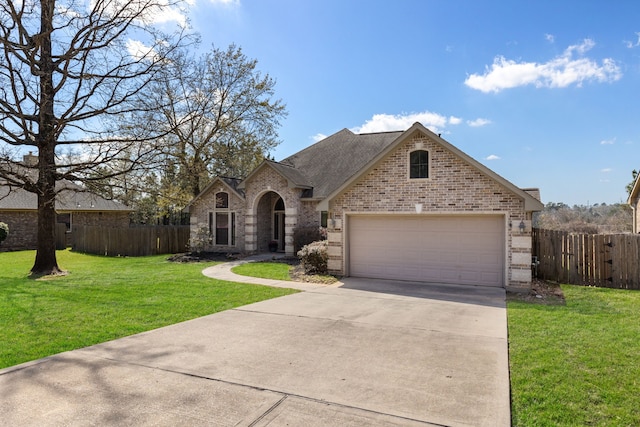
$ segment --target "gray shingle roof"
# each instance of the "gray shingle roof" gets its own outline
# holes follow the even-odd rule
[[[56,211],[131,211],[132,209],[119,202],[105,199],[95,194],[88,192],[81,187],[68,181],[58,182],[58,188],[63,188],[58,194],[56,198]],[[14,188],[9,191],[9,187],[0,185],[0,210],[37,210],[37,195],[22,189]]]
[[[266,163],[273,167],[277,171],[284,177],[294,186],[298,188],[313,188],[313,183],[308,177],[306,171],[302,171],[297,169],[292,165],[266,160]]]
[[[224,182],[231,188],[244,198],[244,192],[243,190],[238,188],[238,186],[242,181],[241,179],[229,177],[220,176],[217,178]]]
[[[287,166],[303,174],[307,184],[313,188],[312,198],[323,199],[357,173],[383,150],[401,135],[403,131],[363,134],[355,134],[347,129],[344,129],[305,149],[279,162],[280,166]]]

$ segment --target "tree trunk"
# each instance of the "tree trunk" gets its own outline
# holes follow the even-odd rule
[[[39,111],[39,127],[36,142],[39,150],[37,191],[38,197],[38,219],[37,250],[35,262],[30,272],[34,275],[58,274],[60,270],[57,264],[55,232],[56,216],[55,206],[56,190],[56,173],[55,152],[56,142],[54,100],[55,92],[53,84],[53,77],[54,69],[52,57],[52,45],[51,40],[53,29],[53,19],[55,4],[55,0],[40,0],[41,6],[41,24],[39,37],[40,49],[39,72],[40,88]]]
[[[37,249],[35,261],[31,273],[38,276],[52,274],[56,274],[61,272],[57,264],[56,251],[56,243],[55,226],[56,222],[55,199],[55,162],[53,154],[54,149],[44,150],[41,149],[39,157],[38,201],[38,218]]]

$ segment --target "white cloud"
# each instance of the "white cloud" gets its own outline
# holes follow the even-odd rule
[[[599,143],[602,145],[613,145],[615,142],[616,138],[610,138],[612,139],[603,140]]]
[[[156,54],[155,50],[147,46],[141,42],[130,38],[127,42],[127,49],[130,55],[139,60],[147,58],[152,59]]]
[[[602,171],[600,172],[604,173],[608,173],[612,172],[612,168],[604,168],[600,170]]]
[[[449,119],[449,124],[456,125],[460,124],[462,121],[462,119],[454,116],[450,116]]]
[[[484,159],[491,161],[492,160],[500,160],[501,158],[499,156],[492,154],[488,156]]]
[[[441,133],[448,122],[448,118],[439,114],[426,111],[424,112],[401,115],[377,114],[360,126],[355,127],[350,130],[356,133],[370,133],[392,131],[405,130],[412,126],[415,122],[419,122],[436,134]]]
[[[470,127],[481,127],[490,124],[491,122],[490,120],[482,118],[478,118],[474,120],[468,120],[467,123]]]
[[[634,48],[640,46],[640,32],[636,32],[635,34],[637,38],[638,39],[634,42],[630,41],[624,41],[625,44],[627,48]]]
[[[150,25],[170,23],[174,22],[185,28],[187,23],[186,11],[178,7],[170,5],[168,0],[160,0],[151,3],[139,0],[131,1],[118,1],[104,2],[96,0],[90,0],[89,9],[101,11],[108,16],[112,16],[131,17],[145,25]],[[193,4],[192,0],[187,0],[186,4]]]
[[[545,38],[548,42],[553,43],[555,42],[555,36],[551,34],[544,34]]]
[[[317,142],[318,142],[326,138],[328,136],[321,133],[317,133],[317,134],[310,137],[313,141],[314,143]]]
[[[612,58],[604,58],[601,65],[591,59],[581,57],[596,45],[592,39],[585,39],[581,44],[569,46],[562,54],[545,63],[527,62],[517,62],[501,56],[496,57],[491,67],[487,67],[484,74],[473,74],[467,77],[465,84],[471,88],[487,93],[492,92],[496,93],[502,90],[521,86],[532,85],[536,87],[561,88],[574,84],[580,87],[584,81],[610,82],[618,80],[623,76],[620,68]]]

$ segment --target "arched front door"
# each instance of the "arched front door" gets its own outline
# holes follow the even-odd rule
[[[277,251],[285,251],[285,207],[282,198],[279,198],[274,206],[273,213],[273,239],[277,244]]]
[[[256,233],[256,241],[257,245],[256,250],[259,252],[265,252],[270,250],[270,245],[275,245],[277,251],[283,251],[286,249],[285,234],[285,205],[281,196],[272,190],[263,194],[260,198],[257,204],[255,224],[257,228]]]

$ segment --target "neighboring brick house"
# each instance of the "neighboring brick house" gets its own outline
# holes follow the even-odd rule
[[[627,202],[631,206],[633,219],[632,228],[633,233],[640,233],[640,179],[636,178]]]
[[[74,226],[97,225],[112,227],[128,227],[130,220],[129,215],[133,210],[117,201],[108,200],[89,192],[77,185],[68,181],[59,181],[57,187],[60,191],[57,196],[56,201],[57,222],[65,224],[67,233],[71,233]],[[9,236],[0,246],[0,250],[14,250],[35,249],[37,244],[37,195],[22,189],[0,185],[0,222],[6,223],[9,227]]]
[[[531,213],[543,209],[537,189],[520,189],[416,122],[406,131],[365,134],[355,134],[345,129],[279,162],[265,160],[243,180],[217,178],[189,204],[193,239],[200,232],[209,233],[209,250],[235,251],[249,253],[266,251],[270,241],[276,241],[280,251],[293,255],[293,235],[297,226],[327,227],[329,244],[329,270],[338,275],[517,288],[528,288],[531,281]]]

